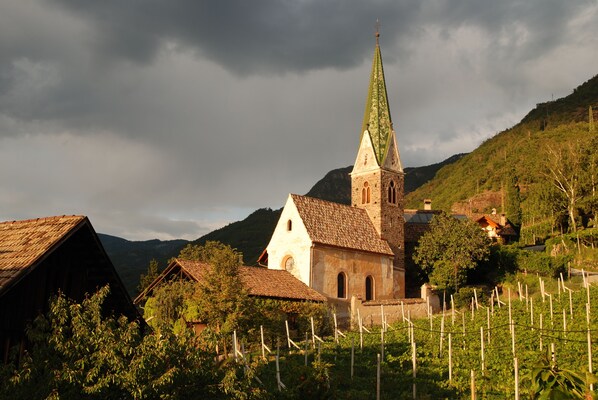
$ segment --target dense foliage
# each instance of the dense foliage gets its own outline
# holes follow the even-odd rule
[[[427,273],[431,283],[435,285],[440,289],[447,289],[455,291],[466,282],[468,270],[475,269],[480,261],[488,257],[490,242],[484,231],[481,230],[477,224],[471,221],[458,219],[443,213],[434,216],[430,224],[430,228],[420,239],[413,255],[414,261]]]
[[[369,327],[369,332],[364,331],[362,348],[359,332],[347,332],[336,342],[331,335],[313,343],[310,328],[307,342],[295,339],[301,349],[287,348],[284,334],[272,332],[277,341],[269,344],[272,352],[261,358],[260,331],[248,333],[245,337],[242,354],[215,359],[205,336],[194,337],[187,330],[178,334],[141,332],[137,324],[103,314],[101,304],[108,290],[103,289],[80,305],[58,296],[47,316],[38,318],[28,333],[33,346],[18,365],[14,364],[0,367],[0,398],[104,399],[115,398],[147,399],[152,398],[275,399],[374,399],[377,383],[377,357],[380,353],[380,399],[411,398],[414,384],[419,399],[470,399],[471,371],[475,374],[477,398],[494,399],[513,398],[515,389],[513,356],[518,358],[521,398],[588,398],[588,385],[596,382],[595,375],[588,374],[587,341],[588,327],[594,341],[598,331],[598,290],[592,287],[589,294],[575,281],[566,283],[572,291],[570,308],[568,292],[563,292],[557,282],[546,280],[545,289],[551,293],[552,301],[538,293],[538,277],[518,275],[503,287],[500,308],[495,297],[492,306],[486,298],[479,297],[479,309],[468,308],[414,321],[412,333],[408,322],[396,322],[386,329],[382,348],[380,327]],[[410,337],[415,341],[416,377],[412,374],[413,352]],[[519,285],[529,290],[529,299],[523,299],[517,292]],[[590,325],[586,324],[586,303],[589,297],[591,304]],[[556,349],[554,359],[548,352],[553,342]],[[514,342],[508,315],[513,317]],[[449,379],[449,340],[452,372]],[[481,337],[485,346],[482,360]],[[594,366],[598,360],[594,354]]]
[[[16,362],[0,367],[0,399],[115,399],[176,398],[209,396],[217,391],[217,377],[214,372],[212,358],[197,346],[193,337],[187,334],[175,336],[168,332],[144,335],[137,322],[129,322],[123,317],[118,318],[105,314],[102,305],[109,291],[106,286],[80,304],[61,296],[52,300],[48,315],[38,317],[27,332],[30,343],[30,351],[25,353],[17,366]]]
[[[424,198],[432,198],[436,207],[447,211],[456,210],[462,213],[489,213],[493,208],[504,211],[515,224],[521,219],[522,237],[526,243],[541,241],[555,233],[564,232],[588,225],[587,217],[597,210],[596,198],[598,140],[589,127],[589,106],[596,110],[598,103],[598,75],[576,89],[571,95],[551,102],[540,104],[517,125],[489,139],[459,161],[440,170],[434,179],[406,196],[407,207],[418,207]]]

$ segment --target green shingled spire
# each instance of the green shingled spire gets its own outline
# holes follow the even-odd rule
[[[386,156],[387,150],[391,140],[392,130],[392,123],[387,94],[382,62],[382,58],[380,48],[378,41],[379,34],[376,32],[376,44],[365,110],[361,133],[368,131],[372,141],[378,164],[382,166]]]

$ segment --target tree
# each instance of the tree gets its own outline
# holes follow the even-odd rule
[[[506,192],[506,208],[505,212],[507,217],[518,229],[521,225],[522,217],[521,200],[521,196],[518,178],[513,167],[507,179]]]
[[[430,224],[430,230],[421,237],[412,259],[427,273],[431,283],[436,284],[441,288],[451,289],[455,291],[465,282],[467,270],[474,269],[479,261],[486,259],[489,254],[490,241],[481,228],[475,223],[469,220],[461,220],[444,213],[434,216]]]
[[[159,273],[159,265],[157,259],[152,259],[149,264],[148,269],[146,274],[141,274],[138,289],[138,293],[141,293],[146,288],[158,277]]]
[[[172,281],[160,284],[153,292],[152,296],[148,298],[144,306],[144,317],[150,326],[158,331],[168,330],[178,332],[187,321],[192,321],[198,319],[193,317],[189,318],[189,308],[193,308],[189,300],[193,295],[196,289],[195,283],[187,280],[177,279]]]
[[[178,258],[205,262],[211,266],[206,271],[194,294],[192,299],[195,304],[199,318],[207,323],[209,328],[215,331],[218,337],[227,339],[233,331],[247,326],[251,313],[251,301],[241,279],[239,267],[242,261],[242,255],[230,246],[214,241],[207,241],[204,246],[194,245],[188,245],[181,252]]]
[[[567,143],[560,148],[556,148],[548,146],[546,152],[546,169],[545,174],[551,183],[564,197],[567,201],[567,211],[569,219],[569,227],[572,232],[577,232],[576,215],[579,201],[584,197],[587,159],[585,155],[584,147],[579,140],[572,143]]]
[[[29,349],[17,365],[16,360],[11,364],[0,369],[0,399],[19,398],[77,399],[158,398],[214,398],[216,378],[213,369],[213,356],[198,347],[193,337],[188,334],[173,335],[168,332],[143,334],[137,322],[130,322],[126,318],[108,315],[103,304],[110,290],[106,286],[79,304],[61,295],[52,300],[47,314],[38,317],[28,329]]]

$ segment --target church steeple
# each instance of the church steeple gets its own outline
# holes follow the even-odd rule
[[[395,296],[400,297],[404,296],[404,286],[399,282],[404,282],[404,218],[403,214],[404,198],[404,174],[400,159],[396,137],[393,127],[387,93],[380,48],[377,31],[375,49],[364,116],[361,131],[360,145],[351,175],[352,189],[352,205],[366,211],[381,239],[386,240],[394,253]]]
[[[388,153],[389,148],[394,136],[393,127],[389,105],[384,74],[382,59],[379,43],[379,32],[376,32],[376,43],[371,72],[369,86],[361,132],[364,135],[369,135],[376,158],[379,166],[383,166]]]

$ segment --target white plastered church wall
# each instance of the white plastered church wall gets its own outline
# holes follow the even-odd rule
[[[267,247],[268,257],[268,269],[285,269],[292,273],[294,276],[309,286],[310,285],[311,261],[311,251],[312,243],[305,226],[292,199],[291,195],[289,195],[271,239]],[[289,266],[287,262],[289,257],[293,257],[293,265]],[[288,224],[291,220],[291,224],[290,231]]]

